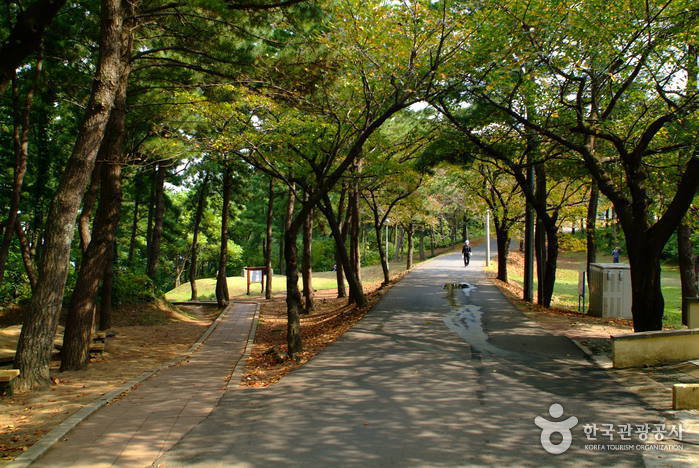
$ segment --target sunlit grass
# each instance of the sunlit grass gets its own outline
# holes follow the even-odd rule
[[[585,270],[585,252],[566,252],[559,255],[552,306],[572,310],[578,310],[578,278],[579,272]],[[671,328],[681,328],[681,291],[679,271],[677,266],[671,265],[663,265],[661,274],[662,290],[665,301],[664,326]],[[523,287],[523,272],[521,268],[514,267],[510,264],[508,267],[509,281]],[[597,261],[601,263],[612,263],[612,256],[601,256]],[[497,272],[497,262],[492,262],[489,270]],[[536,296],[537,281],[535,272],[534,283],[534,292]],[[586,301],[589,301],[589,293],[587,293]],[[626,259],[622,258],[622,263]]]
[[[331,271],[313,272],[312,284],[315,290],[337,289],[336,273]],[[216,278],[205,278],[196,280],[196,285],[198,294],[197,299],[207,301],[216,299],[215,292]],[[372,265],[361,268],[361,278],[364,285],[383,281],[383,273],[380,265]],[[191,297],[190,282],[185,282],[178,287],[165,293],[165,298],[172,302],[189,301]],[[229,293],[231,297],[246,295],[246,280],[243,276],[227,277]],[[272,293],[283,293],[286,289],[286,277],[282,275],[273,275],[272,288]],[[403,273],[406,269],[405,261],[391,262],[389,268],[391,277]],[[261,296],[261,283],[253,283],[250,287],[250,296]]]

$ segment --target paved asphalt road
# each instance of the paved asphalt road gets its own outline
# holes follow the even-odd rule
[[[266,390],[235,389],[226,393],[212,413],[152,466],[163,467],[297,466],[301,467],[362,466],[408,467],[418,466],[643,466],[641,451],[594,451],[584,445],[609,443],[609,439],[598,433],[597,441],[586,441],[583,425],[653,424],[662,418],[592,365],[570,340],[549,334],[528,320],[482,277],[483,249],[474,249],[474,262],[465,269],[459,254],[450,254],[422,264],[395,286],[359,324],[301,369]],[[572,431],[572,447],[561,455],[551,455],[540,444],[541,429],[533,423],[537,415],[557,422],[575,416],[579,421]],[[558,402],[566,412],[557,419],[549,415],[549,406]],[[446,283],[468,282],[467,289],[443,289]],[[553,443],[561,442],[561,435],[553,435]],[[621,443],[615,431],[613,443]]]

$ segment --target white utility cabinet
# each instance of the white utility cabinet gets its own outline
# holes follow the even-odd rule
[[[632,299],[630,269],[629,264],[615,263],[591,263],[590,267],[589,290],[589,314],[594,316],[616,318],[632,319],[632,313],[631,309]]]

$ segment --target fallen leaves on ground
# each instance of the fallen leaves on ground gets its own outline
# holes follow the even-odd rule
[[[285,296],[279,294],[268,301],[260,301],[261,309],[253,348],[247,361],[244,374],[241,380],[241,385],[251,387],[265,387],[277,382],[285,375],[300,367],[310,360],[327,346],[338,339],[367,313],[391,286],[404,277],[405,273],[392,279],[391,284],[381,289],[380,283],[365,285],[364,291],[367,295],[368,307],[360,308],[348,303],[348,298],[337,298],[337,289],[315,292],[315,309],[309,314],[301,316],[301,332],[303,349],[297,362],[288,358],[286,341],[287,319]]]
[[[153,309],[143,313],[152,318],[167,313],[167,320],[158,320],[159,325],[149,325],[125,326],[136,312],[136,306],[131,307],[126,315],[116,317],[115,336],[107,339],[106,352],[92,359],[88,368],[84,371],[58,372],[60,361],[51,361],[51,385],[47,388],[0,399],[0,460],[11,460],[35,443],[45,434],[71,415],[93,401],[147,371],[151,370],[184,354],[205,331],[219,312],[215,307],[187,307],[184,315],[169,305],[165,308],[160,304],[154,304]]]

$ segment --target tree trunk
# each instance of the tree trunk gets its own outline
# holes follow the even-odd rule
[[[359,307],[366,307],[367,301],[360,281],[351,266],[351,261],[347,253],[344,240],[338,222],[332,209],[332,204],[326,194],[320,207],[324,213],[330,227],[337,246],[336,251],[338,255],[345,272],[350,291],[350,296],[354,298],[354,303]]]
[[[16,112],[13,132],[15,159],[13,182],[8,216],[0,245],[0,285],[2,284],[12,237],[15,233],[20,205],[22,186],[27,169],[27,164],[30,123],[30,113],[32,106],[33,97],[37,88],[43,65],[43,57],[41,53],[35,66],[33,82],[25,97],[22,112]],[[13,89],[14,99],[18,104],[18,97],[13,81]]]
[[[413,267],[413,240],[414,228],[413,223],[409,223],[407,230],[407,254],[406,269],[409,270]]]
[[[546,259],[544,263],[544,267],[543,286],[542,290],[543,296],[541,304],[545,307],[549,308],[551,305],[555,283],[557,265],[558,249],[558,239],[557,228],[554,223],[554,226],[548,225],[545,227],[546,231]]]
[[[434,257],[435,255],[435,246],[434,235],[434,231],[433,227],[430,226],[430,232],[429,230],[430,236],[430,243],[431,257]]]
[[[113,268],[116,257],[116,250],[117,246],[115,241],[112,245],[106,263],[101,291],[101,295],[99,321],[99,330],[104,331],[111,328],[113,285],[114,268]]]
[[[380,223],[379,216],[377,211],[373,211],[374,225],[374,229],[376,237],[378,251],[380,258],[381,265],[384,278],[381,287],[385,286],[389,284],[390,280],[388,261],[387,254],[382,243],[382,235],[381,237],[382,224]]]
[[[205,206],[208,184],[208,173],[202,182],[199,190],[195,215],[193,222],[193,235],[190,253],[190,257],[189,280],[191,288],[191,301],[196,301],[198,296],[196,282],[198,262],[197,261],[198,239],[199,230]]]
[[[535,226],[535,233],[534,237],[535,249],[536,274],[537,282],[537,304],[543,305],[545,301],[544,294],[544,281],[546,257],[546,232],[541,218],[537,215]]]
[[[127,263],[129,267],[133,267],[133,262],[135,250],[138,221],[141,196],[141,176],[136,174],[134,186],[134,205],[132,221],[130,234],[129,251],[128,249]]]
[[[301,330],[300,324],[301,298],[298,285],[297,249],[296,242],[298,229],[295,224],[290,222],[286,226],[284,239],[286,271],[286,281],[287,293],[286,297],[287,311],[287,338],[288,354],[291,359],[298,359],[298,355],[302,350]],[[291,202],[287,204],[287,213],[289,213],[289,206],[291,206],[290,212],[293,212],[293,194],[289,194]]]
[[[597,213],[599,202],[599,189],[594,180],[591,183],[590,197],[587,212],[585,228],[586,232],[587,254],[587,259],[586,266],[588,279],[589,279],[590,267],[589,265],[596,262],[596,253],[597,249],[596,244],[596,227]]]
[[[36,274],[36,269],[32,257],[27,237],[18,218],[15,224],[16,233],[20,247],[23,262],[32,292],[35,290],[37,281]]]
[[[351,268],[353,274],[360,283],[361,281],[361,265],[359,237],[360,223],[359,200],[360,200],[358,190],[354,187],[350,196],[348,208],[351,212],[349,229],[350,245],[349,244],[350,252],[350,263],[349,268]],[[350,288],[350,302],[357,302]]]
[[[687,325],[687,310],[688,308],[687,299],[692,298],[697,298],[699,294],[697,287],[697,279],[695,275],[695,257],[693,251],[693,246],[691,240],[691,229],[686,215],[677,230],[677,241],[682,297],[682,323]]]
[[[302,277],[304,308],[304,313],[311,313],[314,308],[314,295],[312,283],[312,233],[313,209],[310,209],[304,220],[302,235],[303,248],[302,257]]]
[[[120,0],[102,0],[100,54],[92,91],[72,154],[68,161],[54,198],[46,226],[45,245],[36,288],[21,331],[14,364],[22,372],[13,383],[13,389],[20,391],[49,385],[49,363],[58,321],[69,264],[71,243],[77,214],[113,104],[121,70],[121,39],[124,14]]]
[[[268,274],[266,278],[265,299],[271,299],[272,281],[272,253],[273,231],[273,216],[274,194],[274,179],[270,176],[268,194],[268,202],[266,218],[266,234],[265,257],[265,264]]]
[[[506,226],[503,221],[496,221],[495,224],[497,244],[498,254],[498,262],[497,279],[506,283],[508,283],[508,278],[507,263],[510,241],[509,230]]]
[[[160,246],[163,228],[165,207],[164,192],[164,186],[167,169],[161,161],[158,165],[155,176],[154,185],[154,195],[155,201],[153,211],[153,225],[150,242],[148,250],[147,275],[155,282],[160,253]]]
[[[227,258],[228,236],[228,228],[230,205],[232,186],[232,170],[227,163],[224,168],[223,187],[223,198],[221,218],[221,226],[220,247],[217,274],[216,293],[217,303],[219,307],[224,307],[230,302],[229,292],[227,284]]]
[[[294,213],[294,203],[293,186],[289,191],[286,206],[284,221],[284,233],[288,230],[292,222]],[[282,270],[282,274],[286,274],[286,266],[287,262],[285,260],[285,266]],[[284,252],[286,256],[286,246],[283,246]],[[284,244],[286,241],[286,233],[284,236]],[[296,252],[296,248],[294,248],[294,252]]]
[[[632,312],[635,332],[661,330],[664,310],[664,299],[662,294],[660,278],[661,271],[660,262],[660,254],[662,249],[657,247],[643,232],[625,232],[630,268],[632,288]]]
[[[394,262],[400,261],[401,257],[401,253],[403,249],[404,231],[400,225],[396,225],[396,240],[394,256]]]
[[[334,256],[335,260],[337,289],[337,297],[342,298],[347,297],[347,292],[345,284],[344,266],[342,262],[339,250],[341,245],[336,239]],[[344,242],[347,236],[349,219],[348,216],[352,213],[348,208],[345,214],[345,206],[346,188],[343,187],[338,204],[338,218],[340,234],[344,244]]]
[[[98,197],[102,168],[101,160],[98,156],[91,178],[88,188],[83,198],[83,204],[81,212],[78,218],[78,225],[80,249],[84,255],[91,240],[91,231],[90,224],[95,205]]]
[[[156,181],[157,165],[148,176],[149,189],[147,222],[146,235],[146,266],[150,265],[151,251],[153,232],[153,224],[156,200],[155,179]]]
[[[281,232],[279,242],[279,274],[285,275],[286,270],[285,266],[284,251],[285,251],[284,246],[284,238],[285,224],[283,221],[281,228]]]
[[[419,234],[419,257],[420,261],[424,261],[425,259],[425,255],[424,240],[425,234],[423,229],[420,229]]]
[[[67,314],[61,357],[61,371],[84,369],[88,365],[92,330],[94,322],[94,315],[99,286],[107,267],[111,262],[119,219],[121,200],[121,180],[123,144],[125,133],[126,92],[129,70],[125,65],[107,128],[97,158],[101,161],[99,205],[96,212],[92,239],[83,255]]]

